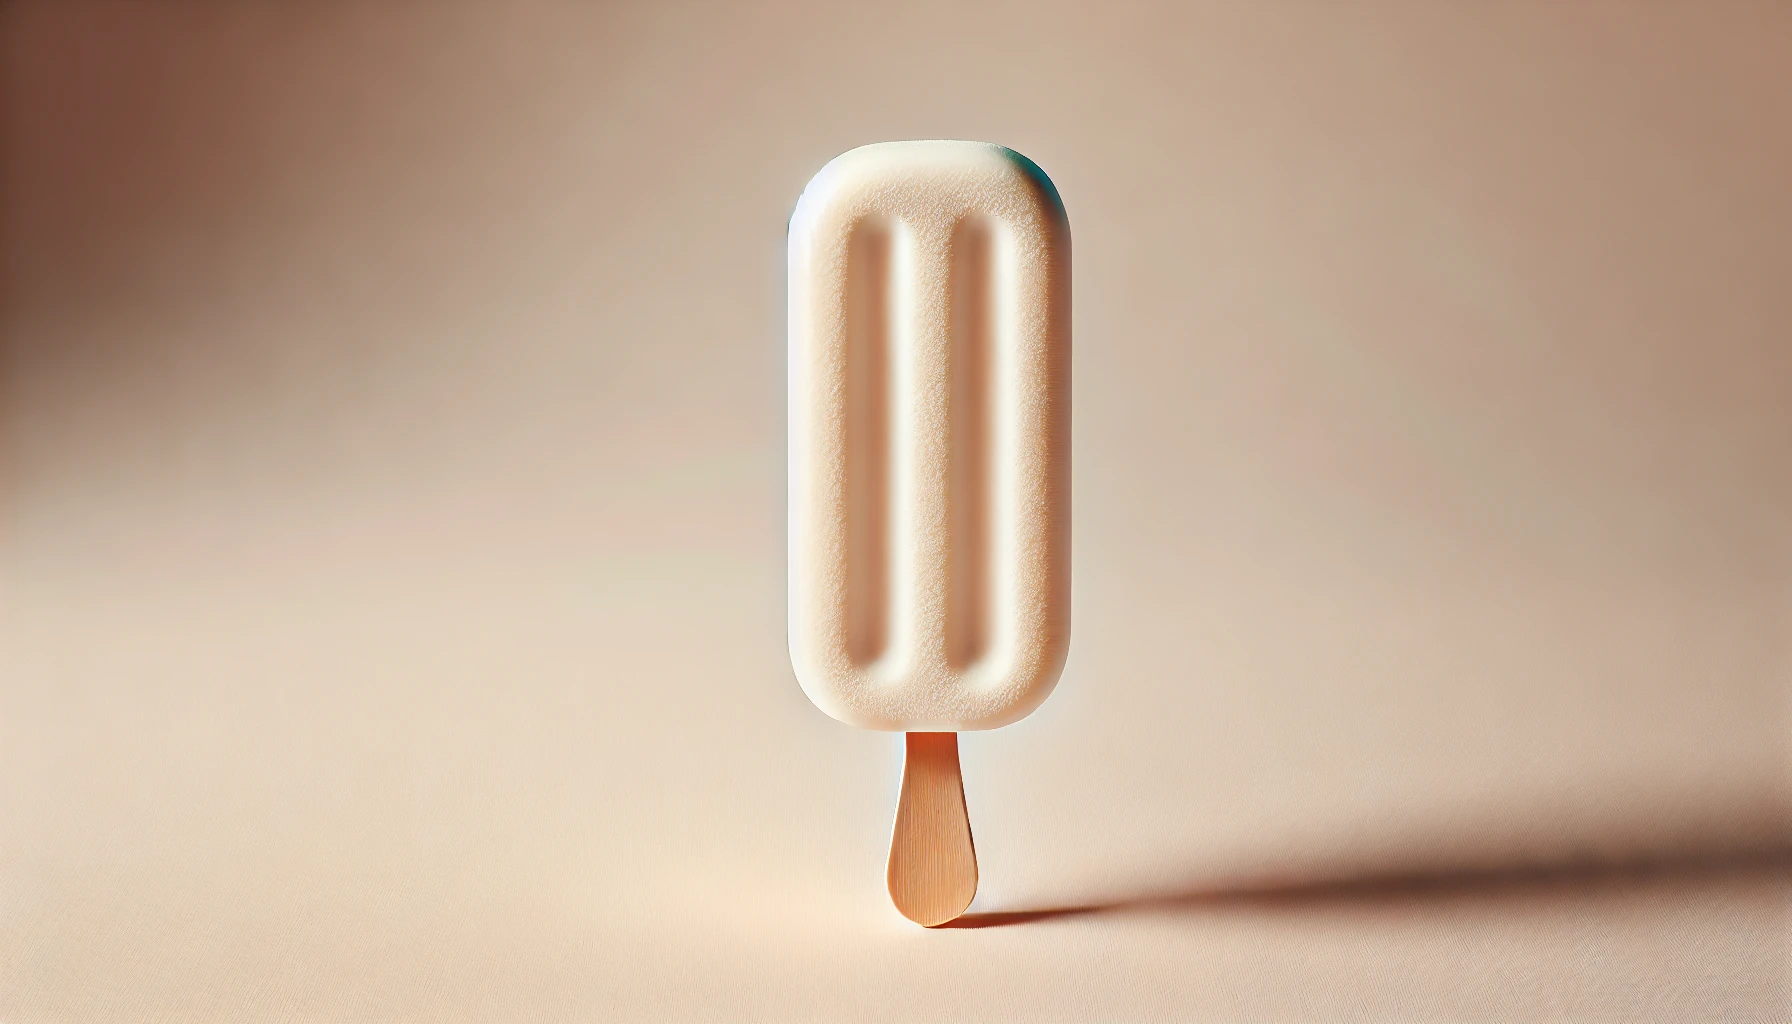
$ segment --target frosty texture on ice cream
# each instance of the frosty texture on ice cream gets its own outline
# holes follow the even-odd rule
[[[838,156],[812,179],[796,205],[789,232],[789,643],[798,681],[817,706],[842,722],[873,729],[947,732],[999,727],[1024,717],[1048,695],[1063,668],[1069,633],[1070,260],[1068,224],[1056,189],[1038,166],[1014,151],[980,142],[931,141],[872,144]]]

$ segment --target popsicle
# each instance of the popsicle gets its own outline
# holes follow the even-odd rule
[[[959,767],[957,733],[1012,724],[1039,706],[1058,681],[1068,648],[1070,560],[1070,243],[1067,219],[1055,186],[1032,161],[1002,146],[957,140],[866,145],[833,159],[806,186],[792,215],[788,244],[789,644],[796,677],[808,697],[828,715],[856,727],[907,732],[905,766],[886,873],[897,910],[922,925],[939,925],[962,914],[977,890],[977,869]]]

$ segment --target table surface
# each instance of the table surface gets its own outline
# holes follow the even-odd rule
[[[0,1016],[8,1020],[1784,1020],[1792,1018],[1792,516],[1792,109],[1792,5],[1427,5],[1028,5],[8,4],[0,14],[0,287]],[[806,703],[783,646],[782,251],[787,213],[810,173],[854,144],[913,137],[984,138],[1022,150],[1055,177],[1075,233],[1074,642],[1058,692],[1021,724],[961,738],[983,889],[962,927],[923,932],[897,917],[881,887],[901,738],[839,726]]]

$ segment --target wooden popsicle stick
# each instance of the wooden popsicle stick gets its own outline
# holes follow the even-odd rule
[[[887,872],[888,890],[897,909],[907,918],[928,928],[959,918],[971,902],[978,884],[977,866],[963,790],[956,732],[911,732],[906,734],[906,752],[900,797],[896,815]]]

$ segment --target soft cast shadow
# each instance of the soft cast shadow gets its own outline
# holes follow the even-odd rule
[[[1018,925],[1087,916],[1130,913],[1157,914],[1186,913],[1228,908],[1305,909],[1345,905],[1391,907],[1408,903],[1479,899],[1507,900],[1535,896],[1628,888],[1667,883],[1695,883],[1746,878],[1758,881],[1781,877],[1792,883],[1792,849],[1771,849],[1716,858],[1544,865],[1534,867],[1399,873],[1302,882],[1212,883],[1107,901],[1024,910],[969,913],[938,927],[974,929]]]

